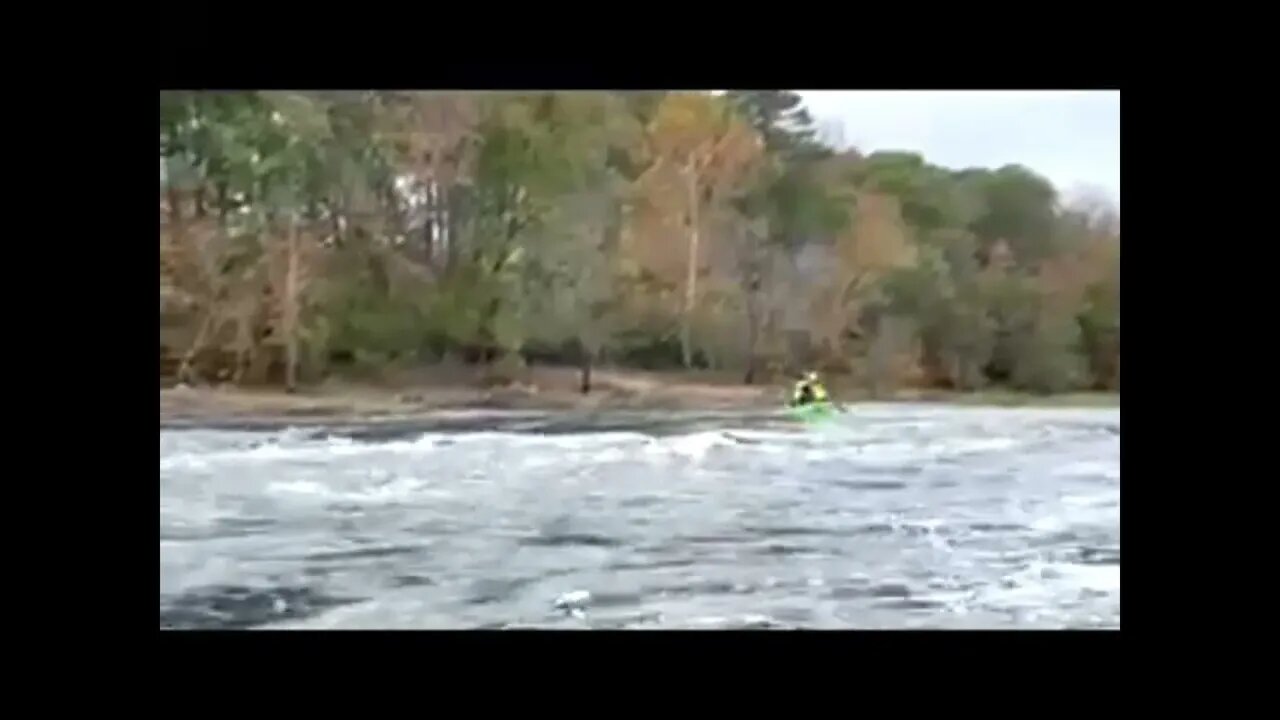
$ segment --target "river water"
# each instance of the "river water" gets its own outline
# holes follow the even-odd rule
[[[160,627],[165,628],[998,628],[1118,628],[1120,624],[1120,410],[964,408],[897,404],[855,406],[849,414],[825,425],[801,426],[777,417],[609,416],[589,419],[554,416],[474,417],[450,424],[269,430],[183,428],[160,431]]]

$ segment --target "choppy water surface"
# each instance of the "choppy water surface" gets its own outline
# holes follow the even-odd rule
[[[160,626],[172,628],[729,628],[756,627],[871,628],[1118,628],[1120,624],[1120,411],[971,409],[905,406],[860,406],[833,424],[808,428],[760,418],[708,421],[617,418],[580,427],[523,419],[480,431],[161,430],[160,436]]]

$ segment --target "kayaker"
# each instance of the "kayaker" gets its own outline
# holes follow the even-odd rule
[[[818,374],[814,371],[809,371],[795,384],[791,401],[793,408],[817,403],[830,401],[829,395],[825,387],[818,378]]]

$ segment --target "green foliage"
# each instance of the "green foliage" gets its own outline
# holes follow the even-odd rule
[[[1117,389],[1119,384],[1120,325],[1119,269],[1117,265],[1105,276],[1087,288],[1083,305],[1078,316],[1082,343],[1094,389]]]
[[[947,229],[973,229],[973,224],[986,212],[987,202],[984,185],[974,174],[967,172],[955,172],[927,163],[919,154],[898,152],[878,152],[870,156],[852,173],[862,187],[895,196],[901,203],[903,216],[911,226],[927,233]]]
[[[640,181],[658,162],[649,129],[669,94],[662,92],[545,92],[446,94],[380,91],[235,92],[161,92],[159,113],[162,196],[173,219],[206,218],[217,230],[177,236],[179,242],[219,239],[186,255],[205,259],[222,281],[205,288],[245,317],[272,316],[286,288],[281,256],[286,229],[296,223],[307,248],[300,326],[294,329],[306,366],[319,370],[336,355],[371,366],[405,360],[429,361],[461,349],[501,357],[531,346],[556,348],[564,361],[575,351],[657,365],[680,358],[675,335],[686,266],[682,230],[688,220],[680,187]],[[784,275],[780,258],[847,236],[861,215],[857,198],[876,193],[896,200],[887,216],[915,259],[858,290],[892,333],[873,334],[850,363],[869,365],[877,383],[890,375],[890,362],[913,347],[935,381],[967,390],[998,384],[1042,392],[1118,386],[1119,344],[1118,214],[1096,206],[1060,209],[1056,188],[1026,167],[948,170],[910,152],[835,153],[818,142],[812,119],[795,91],[729,91],[715,112],[730,108],[754,130],[740,132],[713,191],[703,218],[695,341],[708,364],[746,364],[769,326],[774,348],[782,345],[775,317],[818,284]],[[868,256],[852,251],[832,273],[838,287],[861,272]],[[451,121],[446,110],[463,106],[469,109]]]
[[[749,220],[762,220],[769,230],[765,238],[771,243],[795,249],[808,242],[825,241],[846,229],[852,220],[853,195],[849,188],[829,182],[822,174],[822,161],[830,157],[831,151],[817,142],[812,118],[801,104],[800,95],[790,91],[732,91],[726,95],[741,114],[760,135],[769,154],[769,160],[753,186],[736,198],[736,208]]]
[[[1063,392],[1080,386],[1084,373],[1082,356],[1080,352],[1080,328],[1073,318],[1063,313],[1044,313],[1037,320],[1030,331],[1016,336],[1014,343],[1014,362],[1010,381],[1015,388],[1045,394]]]
[[[982,196],[985,209],[969,227],[988,245],[1003,240],[1009,243],[1018,262],[1025,267],[1031,267],[1055,254],[1054,245],[1057,193],[1046,179],[1025,168],[1018,166],[1006,166],[996,171],[973,176],[972,180]]]
[[[794,91],[772,90],[757,91],[730,91],[726,95],[762,138],[768,150],[788,162],[800,159],[815,160],[830,155],[830,150],[817,142],[813,119],[803,106],[800,95]]]
[[[951,385],[963,389],[977,389],[986,382],[985,371],[995,349],[996,324],[989,312],[988,300],[971,264],[971,238],[961,233],[936,239],[937,244],[923,246],[919,265],[889,274],[884,287],[891,315],[912,320],[924,343],[929,360]]]
[[[390,293],[371,276],[371,272],[367,267],[334,283],[322,304],[322,315],[325,319],[327,349],[332,353],[372,356],[387,359],[420,353],[424,335],[430,330],[428,309],[423,306],[423,301],[414,296],[402,296]]]

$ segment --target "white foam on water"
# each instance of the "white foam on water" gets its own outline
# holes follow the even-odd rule
[[[373,452],[376,446],[352,446],[348,443],[313,441],[309,443],[289,446],[270,443],[250,448],[221,449],[201,452],[197,451],[179,452],[159,459],[160,470],[207,470],[212,468],[245,463],[261,464],[285,461],[294,461],[325,458],[337,453],[356,454],[363,452]]]
[[[409,477],[398,477],[390,482],[366,488],[337,493],[337,497],[343,500],[360,503],[383,503],[407,500],[414,497],[421,495],[420,491],[426,487],[427,483],[419,478]]]
[[[195,453],[180,453],[161,458],[159,462],[159,468],[162,473],[166,470],[191,470],[202,471],[210,468],[210,461],[203,455]]]
[[[162,475],[168,471],[224,471],[228,467],[244,464],[259,465],[304,463],[315,465],[331,461],[383,456],[418,457],[438,454],[451,455],[461,450],[490,449],[498,453],[509,453],[529,468],[563,463],[568,452],[594,462],[618,462],[638,459],[639,455],[678,457],[701,461],[716,449],[730,448],[740,452],[782,453],[796,451],[780,444],[796,442],[797,434],[750,431],[734,431],[732,435],[716,430],[657,438],[637,432],[607,432],[551,435],[497,432],[456,433],[425,433],[415,438],[364,443],[340,436],[309,440],[301,431],[288,431],[263,439],[261,435],[237,439],[236,446],[177,450],[161,456],[160,465]],[[555,452],[514,452],[541,448]],[[243,447],[244,442],[261,443],[251,447]],[[901,452],[906,457],[909,446],[903,445]]]
[[[902,440],[894,439],[878,442],[878,437],[864,435],[855,439],[841,439],[840,443],[826,448],[826,452],[837,452],[841,455],[862,464],[877,466],[891,466],[907,463],[923,463],[975,454],[1004,451],[1016,447],[1021,441],[1016,437],[962,438],[939,440]]]
[[[1056,477],[1071,476],[1080,477],[1104,477],[1115,480],[1120,480],[1120,469],[1117,463],[1113,462],[1089,461],[1076,461],[1052,468],[1050,474]]]
[[[260,626],[261,629],[281,630],[330,629],[373,629],[430,627],[415,622],[416,608],[412,605],[404,609],[384,599],[367,600],[354,604],[336,607],[314,616],[297,620],[286,620]]]
[[[865,445],[856,445],[852,447],[853,458],[861,465],[870,464],[878,465],[889,464],[894,465],[927,457],[928,453],[919,444],[908,442],[888,442]]]
[[[1030,527],[1038,532],[1050,533],[1063,530],[1070,526],[1070,523],[1060,516],[1054,515],[1048,515],[1035,518],[1030,522]]]
[[[1011,449],[1021,441],[1015,437],[1003,436],[980,438],[972,438],[938,443],[942,452],[946,454],[965,454],[997,451]]]
[[[289,481],[271,481],[266,488],[267,493],[281,493],[307,495],[325,497],[331,497],[332,493],[328,487],[318,482],[307,480],[293,480]]]
[[[554,607],[560,609],[580,609],[590,604],[592,599],[591,592],[584,590],[574,590],[562,594],[555,599],[553,603]]]
[[[696,628],[717,629],[739,627],[764,627],[780,625],[777,621],[766,615],[753,613],[741,615],[736,617],[729,616],[713,615],[691,617],[683,623],[685,627]]]
[[[421,478],[409,476],[397,476],[391,479],[349,488],[342,488],[311,480],[270,481],[266,487],[266,493],[279,496],[298,496],[322,500],[348,502],[360,504],[387,504],[427,498],[431,496],[441,497],[441,491],[432,491],[429,483]]]
[[[344,597],[376,596],[375,600],[326,610],[319,616],[283,626],[396,628],[467,627],[498,622],[568,627],[577,622],[549,607],[560,592],[588,586],[606,596],[594,565],[628,549],[566,546],[520,549],[520,562],[545,560],[585,574],[581,583],[562,580],[500,604],[468,605],[465,601],[491,555],[512,563],[510,547],[560,513],[602,518],[601,534],[610,535],[608,522],[634,520],[635,541],[665,547],[662,537],[732,534],[744,523],[839,529],[867,522],[891,522],[898,533],[856,539],[830,567],[797,570],[794,586],[769,576],[795,566],[796,558],[758,558],[716,546],[678,548],[693,555],[697,575],[711,562],[734,568],[734,586],[761,591],[645,599],[644,611],[662,613],[664,626],[736,626],[773,623],[767,612],[790,622],[807,616],[785,603],[804,603],[815,621],[847,626],[850,619],[821,612],[823,576],[842,577],[858,569],[900,574],[905,556],[923,567],[945,567],[961,579],[918,596],[948,604],[926,622],[922,613],[888,607],[851,622],[876,626],[943,625],[1076,624],[1119,615],[1119,568],[1074,564],[1075,548],[1044,547],[1056,539],[1031,536],[1068,530],[1095,545],[1113,547],[1118,473],[1107,436],[1062,426],[1039,427],[1028,412],[909,410],[894,407],[882,420],[854,416],[820,428],[707,430],[655,437],[638,432],[530,433],[428,433],[381,441],[313,436],[306,432],[161,434],[161,529],[161,570],[164,595],[191,585],[281,583],[277,576],[302,571],[297,559],[321,547],[335,526],[371,543],[393,545],[428,532],[438,534],[444,552],[353,561],[359,570],[325,576],[327,595],[336,581],[353,588]],[[1029,525],[1034,532],[985,533],[966,546],[964,535],[945,533],[960,515],[963,520]],[[903,481],[907,487],[852,494],[820,482],[820,478],[858,479]],[[222,518],[279,520],[263,531],[221,532]],[[398,586],[393,575],[430,576],[432,585]],[[957,480],[950,491],[927,490],[939,476]],[[1059,454],[1044,437],[1056,434],[1069,446]],[[658,568],[634,571],[638,578],[675,572]],[[595,622],[609,611],[608,604],[587,615]],[[1017,479],[1009,483],[987,482],[995,474]]]
[[[591,458],[593,462],[602,463],[609,463],[627,460],[633,456],[633,451],[629,451],[614,447],[607,447],[594,453]]]
[[[798,441],[807,439],[803,433],[791,432],[732,429],[723,432],[723,436],[732,443],[741,451],[754,453],[773,454],[790,453],[795,451],[796,446],[802,444]]]
[[[159,577],[161,592],[178,595],[195,588],[245,584],[246,575],[242,562],[233,557],[202,552],[187,543],[177,542],[166,542],[161,545],[159,568]]]
[[[725,436],[723,432],[717,431],[704,431],[670,437],[648,448],[650,452],[659,452],[686,457],[695,460],[702,460],[713,448],[738,447],[737,443]]]
[[[499,449],[509,449],[515,446],[545,446],[573,448],[631,442],[644,442],[644,435],[628,433],[551,436],[488,432],[464,434],[425,433],[414,439],[379,442],[358,442],[347,437],[333,436],[322,439],[308,439],[298,431],[286,431],[264,439],[260,436],[254,440],[263,443],[253,447],[226,447],[197,450],[180,450],[161,457],[159,470],[206,470],[244,463],[263,464],[286,462],[323,462],[330,459],[385,455],[421,456],[449,450],[453,446],[492,446]]]
[[[1061,497],[1061,502],[1069,511],[1092,510],[1104,508],[1118,507],[1119,499],[1114,491],[1100,492],[1088,494],[1069,494]]]
[[[1081,613],[1092,613],[1101,608],[1115,607],[1120,595],[1119,566],[1090,566],[1071,563],[1037,561],[1022,570],[1003,577],[999,582],[982,588],[970,594],[963,604],[972,610],[979,607],[1016,613],[1022,621],[1033,623],[1046,618],[1056,618],[1062,623],[1067,624],[1080,619]],[[1110,614],[1116,611],[1116,607],[1105,611]]]
[[[1116,596],[1120,595],[1120,565],[1088,565],[1069,563],[1060,563],[1053,566],[1062,579],[1063,583],[1076,588],[1087,589]]]

